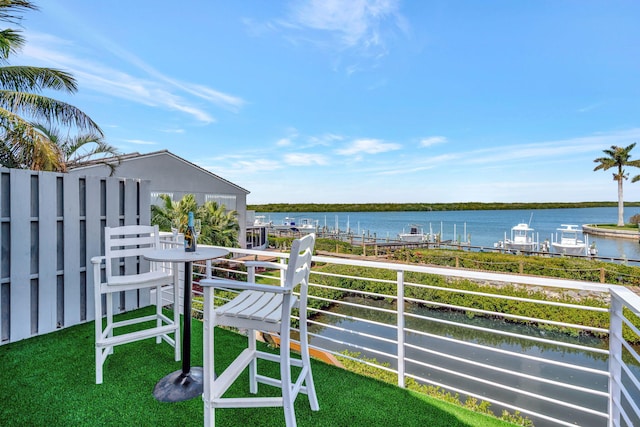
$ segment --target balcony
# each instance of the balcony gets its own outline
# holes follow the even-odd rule
[[[430,425],[455,426],[504,425],[501,421],[429,398],[406,389],[447,391],[464,405],[488,408],[499,416],[503,410],[529,418],[537,426],[585,425],[592,426],[640,426],[640,358],[637,352],[640,297],[623,287],[596,283],[382,262],[317,256],[311,278],[310,304],[311,346],[316,351],[338,357],[365,370],[393,380],[395,386],[317,361],[313,366],[321,410],[312,413],[303,398],[295,402],[299,425]],[[90,322],[0,347],[0,399],[0,422],[4,425],[202,425],[202,403],[200,399],[174,404],[156,402],[150,392],[158,379],[178,368],[166,346],[157,346],[150,340],[122,347],[107,362],[104,385],[93,385],[93,330]],[[281,409],[219,410],[218,425],[238,425],[240,421],[254,425],[282,425]],[[285,254],[232,248],[234,259],[212,265],[213,275],[236,274],[243,260],[264,257],[287,259]],[[243,340],[238,334],[220,330],[215,337],[226,351],[215,356],[230,359]],[[195,366],[201,359],[201,324],[194,321],[193,358]],[[194,279],[194,315],[198,319],[198,285]],[[263,272],[261,280],[277,284],[280,279]],[[505,287],[521,291],[517,296],[499,293]],[[203,264],[197,277],[202,278],[209,270]]]
[[[178,403],[164,403],[156,401],[152,394],[155,383],[166,374],[180,368],[180,362],[173,362],[172,349],[165,345],[158,345],[151,339],[119,347],[107,361],[104,384],[94,385],[94,331],[91,322],[0,347],[0,425],[5,426],[198,426],[203,424],[203,402],[198,398]],[[320,362],[315,361],[313,368],[321,408],[319,412],[311,412],[305,395],[296,400],[298,426],[362,426],[385,425],[423,426],[428,424],[438,426],[476,426],[497,427],[510,425],[505,422],[463,409]],[[223,409],[216,411],[216,426],[281,426],[284,422],[281,408],[258,408],[254,409]],[[245,338],[236,333],[219,329],[216,333],[217,346],[226,350],[215,353],[221,363],[230,362],[231,356],[242,351]],[[202,364],[202,323],[194,322],[192,359],[197,366]],[[239,381],[228,393],[242,395],[245,391]],[[267,396],[271,387],[260,386],[260,395]]]

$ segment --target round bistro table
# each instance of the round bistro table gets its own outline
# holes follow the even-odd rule
[[[183,325],[182,338],[182,369],[169,374],[160,380],[154,388],[154,396],[157,400],[165,402],[175,402],[187,400],[200,396],[203,391],[203,367],[191,367],[191,332],[192,290],[192,262],[219,258],[227,255],[229,251],[222,248],[200,247],[194,252],[186,252],[183,247],[167,249],[157,249],[145,253],[144,257],[150,261],[179,263],[183,262],[185,266],[184,273]]]

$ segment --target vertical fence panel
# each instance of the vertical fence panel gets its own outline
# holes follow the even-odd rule
[[[135,225],[139,224],[138,206],[137,202],[138,196],[138,186],[136,182],[132,181],[126,181],[121,189],[122,193],[120,196],[123,203],[121,208],[124,215],[124,225]],[[149,289],[145,290],[134,290],[125,292],[125,301],[124,310],[128,311],[139,307],[138,293],[150,293]],[[140,266],[139,261],[132,259],[127,259],[128,264],[125,266],[125,270],[130,273],[135,273],[139,271]]]
[[[48,333],[56,329],[57,325],[57,254],[51,251],[57,250],[57,225],[58,219],[56,205],[57,201],[56,184],[56,175],[40,173],[39,178],[40,189],[39,194],[39,210],[38,214],[39,236],[39,256],[38,287],[39,293],[38,334]]]
[[[136,198],[138,201],[138,224],[150,224],[151,212],[150,206],[146,208],[146,201],[151,199],[144,195],[150,194],[150,181],[139,181],[136,186],[137,190]],[[140,306],[147,306],[151,304],[151,291],[148,289],[139,291],[139,302]],[[149,270],[149,261],[142,259],[140,261],[140,265],[144,272]]]
[[[32,171],[18,170],[11,173],[10,192],[11,215],[10,230],[10,284],[9,288],[10,320],[10,334],[11,340],[23,339],[31,336],[31,287],[29,267],[31,263],[31,241],[30,237],[31,223],[31,201],[30,196],[31,180]]]
[[[150,201],[149,182],[132,179],[75,176],[65,174],[0,168],[0,242],[2,257],[0,264],[0,345],[95,319],[93,274],[90,259],[103,253],[103,229],[104,225],[117,226],[123,224],[150,224]],[[133,309],[149,304],[148,295],[142,298],[135,294],[125,302],[124,296],[115,305],[114,310]]]
[[[79,239],[80,231],[79,192],[79,176],[69,175],[64,178],[63,185],[64,223],[63,227],[64,261],[64,287],[63,291],[64,311],[64,327],[68,327],[80,323],[81,319],[80,314],[81,299],[79,270],[80,244]]]
[[[10,336],[10,291],[10,212],[10,177],[9,172],[0,170],[0,343],[8,341]]]
[[[106,183],[106,226],[113,227],[122,225],[120,215],[120,182],[108,180]],[[123,307],[123,297],[119,293],[109,297],[114,298],[113,309],[114,313],[118,313],[122,311]],[[119,268],[119,266],[115,266],[114,268]]]
[[[101,185],[103,179],[96,177],[86,177],[86,184],[87,203],[86,208],[86,234],[87,238],[86,247],[86,258],[85,263],[87,267],[86,275],[87,289],[86,293],[87,303],[87,321],[95,319],[95,305],[93,304],[95,292],[95,285],[93,279],[93,266],[90,261],[92,257],[103,255],[103,220],[105,219],[101,214],[100,209],[101,199]]]

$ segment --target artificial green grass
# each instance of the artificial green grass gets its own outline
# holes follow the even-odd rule
[[[182,363],[173,361],[173,349],[165,344],[158,345],[151,339],[117,347],[104,366],[104,384],[95,385],[94,356],[94,326],[92,322],[0,347],[0,426],[199,426],[203,424],[203,404],[200,398],[178,403],[157,402],[152,394],[155,383],[168,373],[180,369]],[[295,405],[298,426],[426,426],[432,427],[479,426],[507,426],[511,424],[381,382],[314,360],[312,365],[320,407],[318,412],[311,411],[306,395],[299,395]],[[284,422],[282,408],[253,408],[249,409],[218,409],[215,414],[217,426],[283,426]],[[216,330],[216,363],[229,363],[243,348],[247,339],[227,330]],[[194,319],[192,338],[192,366],[202,366],[202,323]],[[227,395],[242,396],[247,388],[247,374],[228,391]],[[260,384],[259,395],[276,395],[278,389]],[[265,367],[273,375],[278,369],[274,363]]]

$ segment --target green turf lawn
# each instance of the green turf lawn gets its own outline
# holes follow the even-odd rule
[[[173,361],[173,349],[166,344],[156,345],[153,339],[117,347],[105,364],[104,384],[94,384],[94,324],[91,322],[15,343],[0,346],[0,426],[198,426],[203,424],[203,404],[200,398],[178,403],[164,403],[156,401],[152,394],[155,383],[166,374],[180,369],[182,363]],[[320,407],[318,412],[310,411],[306,395],[299,395],[295,405],[298,426],[422,426],[434,427],[479,426],[506,426],[511,424],[436,400],[313,360],[313,370]],[[253,409],[221,409],[216,411],[216,426],[284,426],[282,408],[257,408]],[[242,348],[246,338],[229,331],[216,330],[216,363],[228,363]],[[202,366],[202,323],[194,320],[193,325],[192,366]],[[226,394],[240,397],[247,388],[245,372],[244,382],[235,384]],[[278,390],[261,384],[258,395],[273,395]],[[266,367],[277,373],[277,365]]]

